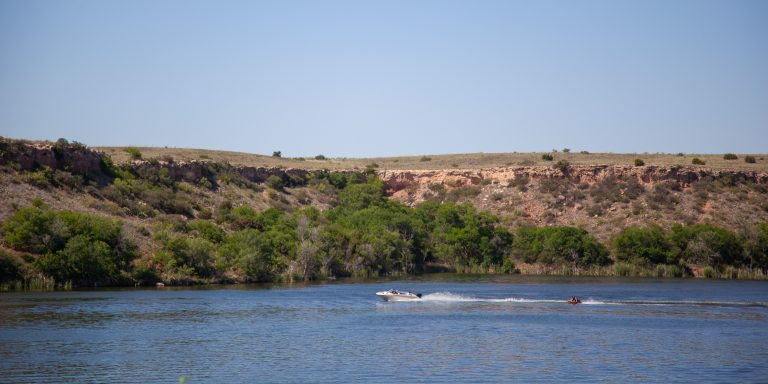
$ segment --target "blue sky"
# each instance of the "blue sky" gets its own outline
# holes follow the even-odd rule
[[[0,136],[52,140],[62,137],[92,145],[172,146],[232,150],[267,154],[280,149],[285,156],[367,156],[483,152],[541,151],[564,148],[602,152],[766,153],[768,140],[768,1],[272,1],[0,1]]]

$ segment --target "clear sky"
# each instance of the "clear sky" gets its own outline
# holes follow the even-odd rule
[[[768,153],[768,1],[647,0],[567,1],[425,1],[178,1],[172,0],[80,1],[0,0],[0,136],[52,140],[63,137],[90,145],[195,147],[269,154],[280,149],[284,156],[367,156],[483,152],[541,151],[564,148],[602,152]]]

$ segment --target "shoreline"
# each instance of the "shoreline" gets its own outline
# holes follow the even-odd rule
[[[154,284],[123,284],[80,286],[69,284],[52,284],[48,281],[35,283],[32,278],[26,282],[7,282],[0,284],[0,292],[40,292],[63,291],[82,291],[108,289],[177,289],[181,288],[200,289],[224,287],[262,287],[267,290],[273,287],[295,287],[334,284],[376,283],[390,281],[473,279],[487,279],[492,280],[500,278],[509,279],[588,279],[653,280],[678,281],[768,281],[768,274],[760,270],[728,268],[714,276],[706,276],[701,272],[704,268],[694,268],[696,275],[672,276],[659,275],[655,269],[635,267],[629,274],[598,274],[594,268],[582,268],[578,271],[567,273],[558,273],[568,270],[562,267],[528,266],[530,271],[537,267],[551,270],[551,273],[514,273],[510,274],[486,273],[432,272],[428,273],[371,277],[342,277],[304,281],[292,281],[288,280],[267,282],[245,282],[223,281],[172,283],[159,282]],[[616,266],[600,268],[605,271]]]

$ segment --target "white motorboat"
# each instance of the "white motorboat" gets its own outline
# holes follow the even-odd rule
[[[420,300],[423,295],[419,293],[415,293],[404,291],[400,291],[393,289],[390,290],[378,292],[375,294],[385,301],[409,301]]]

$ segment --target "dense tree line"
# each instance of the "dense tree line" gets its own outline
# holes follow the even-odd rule
[[[672,265],[703,265],[718,268],[727,266],[764,269],[768,268],[768,224],[763,223],[747,228],[741,236],[729,230],[705,223],[684,226],[676,224],[667,233],[657,226],[627,228],[614,237],[615,259],[637,265],[667,264]]]
[[[383,184],[377,178],[330,173],[323,177],[323,183],[338,192],[335,207],[322,212],[312,206],[291,210],[269,209],[259,212],[250,207],[223,203],[209,219],[190,219],[164,225],[154,230],[151,236],[155,246],[150,254],[139,255],[136,246],[126,238],[121,222],[92,215],[68,211],[53,211],[40,201],[19,210],[3,224],[2,233],[6,245],[24,256],[29,263],[23,266],[15,256],[0,251],[0,280],[9,281],[33,272],[78,285],[164,282],[169,283],[305,280],[347,276],[362,277],[411,274],[434,270],[450,270],[459,272],[510,273],[515,271],[515,262],[584,268],[610,265],[613,261],[640,266],[673,266],[704,265],[714,268],[730,267],[768,269],[768,223],[750,227],[738,234],[710,224],[676,225],[667,231],[659,227],[631,227],[620,232],[606,248],[584,229],[564,226],[519,227],[513,233],[499,223],[499,219],[468,204],[429,201],[412,208],[385,197]],[[128,178],[126,184],[111,184],[127,196],[136,185],[149,183],[142,193],[164,182],[161,177],[155,182]]]
[[[91,284],[95,283],[114,284],[124,281],[131,262],[137,255],[137,248],[123,236],[121,222],[76,212],[66,211],[52,211],[38,199],[32,206],[20,209],[3,225],[4,239],[7,245],[14,249],[39,255],[32,263],[34,269],[59,281],[70,281],[76,284]],[[19,270],[7,255],[3,256],[6,271]],[[12,271],[5,274],[13,275]]]

